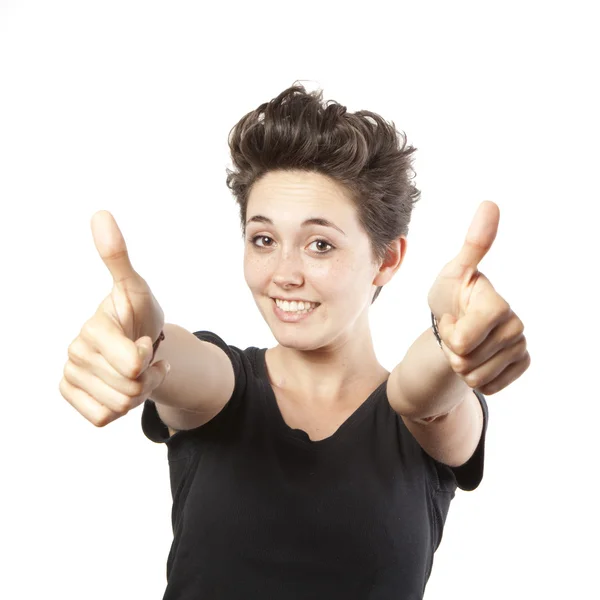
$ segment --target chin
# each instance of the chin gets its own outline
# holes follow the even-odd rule
[[[279,346],[287,349],[294,350],[298,352],[310,352],[316,350],[321,347],[319,344],[315,345],[315,344],[302,343],[297,340],[290,342],[285,340],[281,340],[277,338],[275,338]]]
[[[277,343],[282,347],[291,348],[298,350],[309,350],[314,349],[320,346],[321,336],[317,339],[315,335],[311,335],[307,332],[289,331],[285,331],[278,327],[279,323],[277,323],[273,326],[271,322],[266,322],[270,330]],[[285,328],[285,324],[282,324]]]

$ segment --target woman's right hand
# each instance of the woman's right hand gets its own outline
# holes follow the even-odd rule
[[[163,381],[168,371],[165,359],[150,366],[153,342],[158,338],[164,326],[164,314],[146,282],[133,268],[130,262],[124,238],[112,215],[107,211],[99,211],[93,215],[91,225],[95,246],[113,278],[113,287],[111,292],[101,303],[95,313],[83,326],[79,334],[68,347],[68,357],[59,389],[62,395],[75,409],[96,426],[102,427],[124,415],[130,410],[144,402]]]

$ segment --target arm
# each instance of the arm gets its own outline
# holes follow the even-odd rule
[[[171,364],[171,370],[160,386],[153,391],[151,399],[156,403],[157,412],[172,434],[177,430],[191,429],[204,424],[218,414],[230,398],[234,390],[235,382],[233,367],[229,358],[222,350],[213,344],[200,340],[192,333],[182,327],[167,322],[164,327],[165,338],[158,347],[153,363],[165,359]]]
[[[483,426],[483,414],[479,400],[473,391],[452,369],[444,353],[439,346],[430,327],[411,345],[403,360],[397,365],[388,378],[387,393],[391,407],[401,416],[406,426],[424,450],[433,458],[444,464],[454,467],[464,464],[473,454],[481,437]]]

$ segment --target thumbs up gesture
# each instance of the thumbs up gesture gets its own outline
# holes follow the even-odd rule
[[[145,280],[135,271],[130,262],[124,238],[112,215],[106,211],[98,211],[92,218],[91,225],[94,242],[100,256],[113,278],[113,286],[111,292],[101,303],[95,313],[83,326],[80,333],[70,345],[68,351],[69,359],[66,364],[59,389],[64,398],[87,419],[97,426],[103,426],[122,416],[149,397],[151,392],[163,382],[167,372],[167,363],[163,361],[150,365],[153,343],[158,337],[164,326],[164,314]]]
[[[428,301],[431,312],[436,317],[443,350],[454,372],[458,375],[473,389],[477,388],[483,395],[491,395],[503,389],[523,374],[529,367],[531,361],[523,333],[525,325],[511,309],[509,303],[497,293],[487,277],[478,270],[478,266],[493,244],[498,230],[500,212],[497,204],[485,200],[479,207],[468,230],[464,244],[458,255],[445,265],[428,293]]]

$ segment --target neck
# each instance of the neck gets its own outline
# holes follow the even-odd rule
[[[355,335],[341,343],[334,344],[314,350],[303,350],[279,345],[267,351],[266,359],[271,383],[274,387],[300,398],[308,405],[332,406],[363,395],[365,390],[372,390],[388,378],[389,372],[377,361],[370,332],[368,328],[361,336]]]

